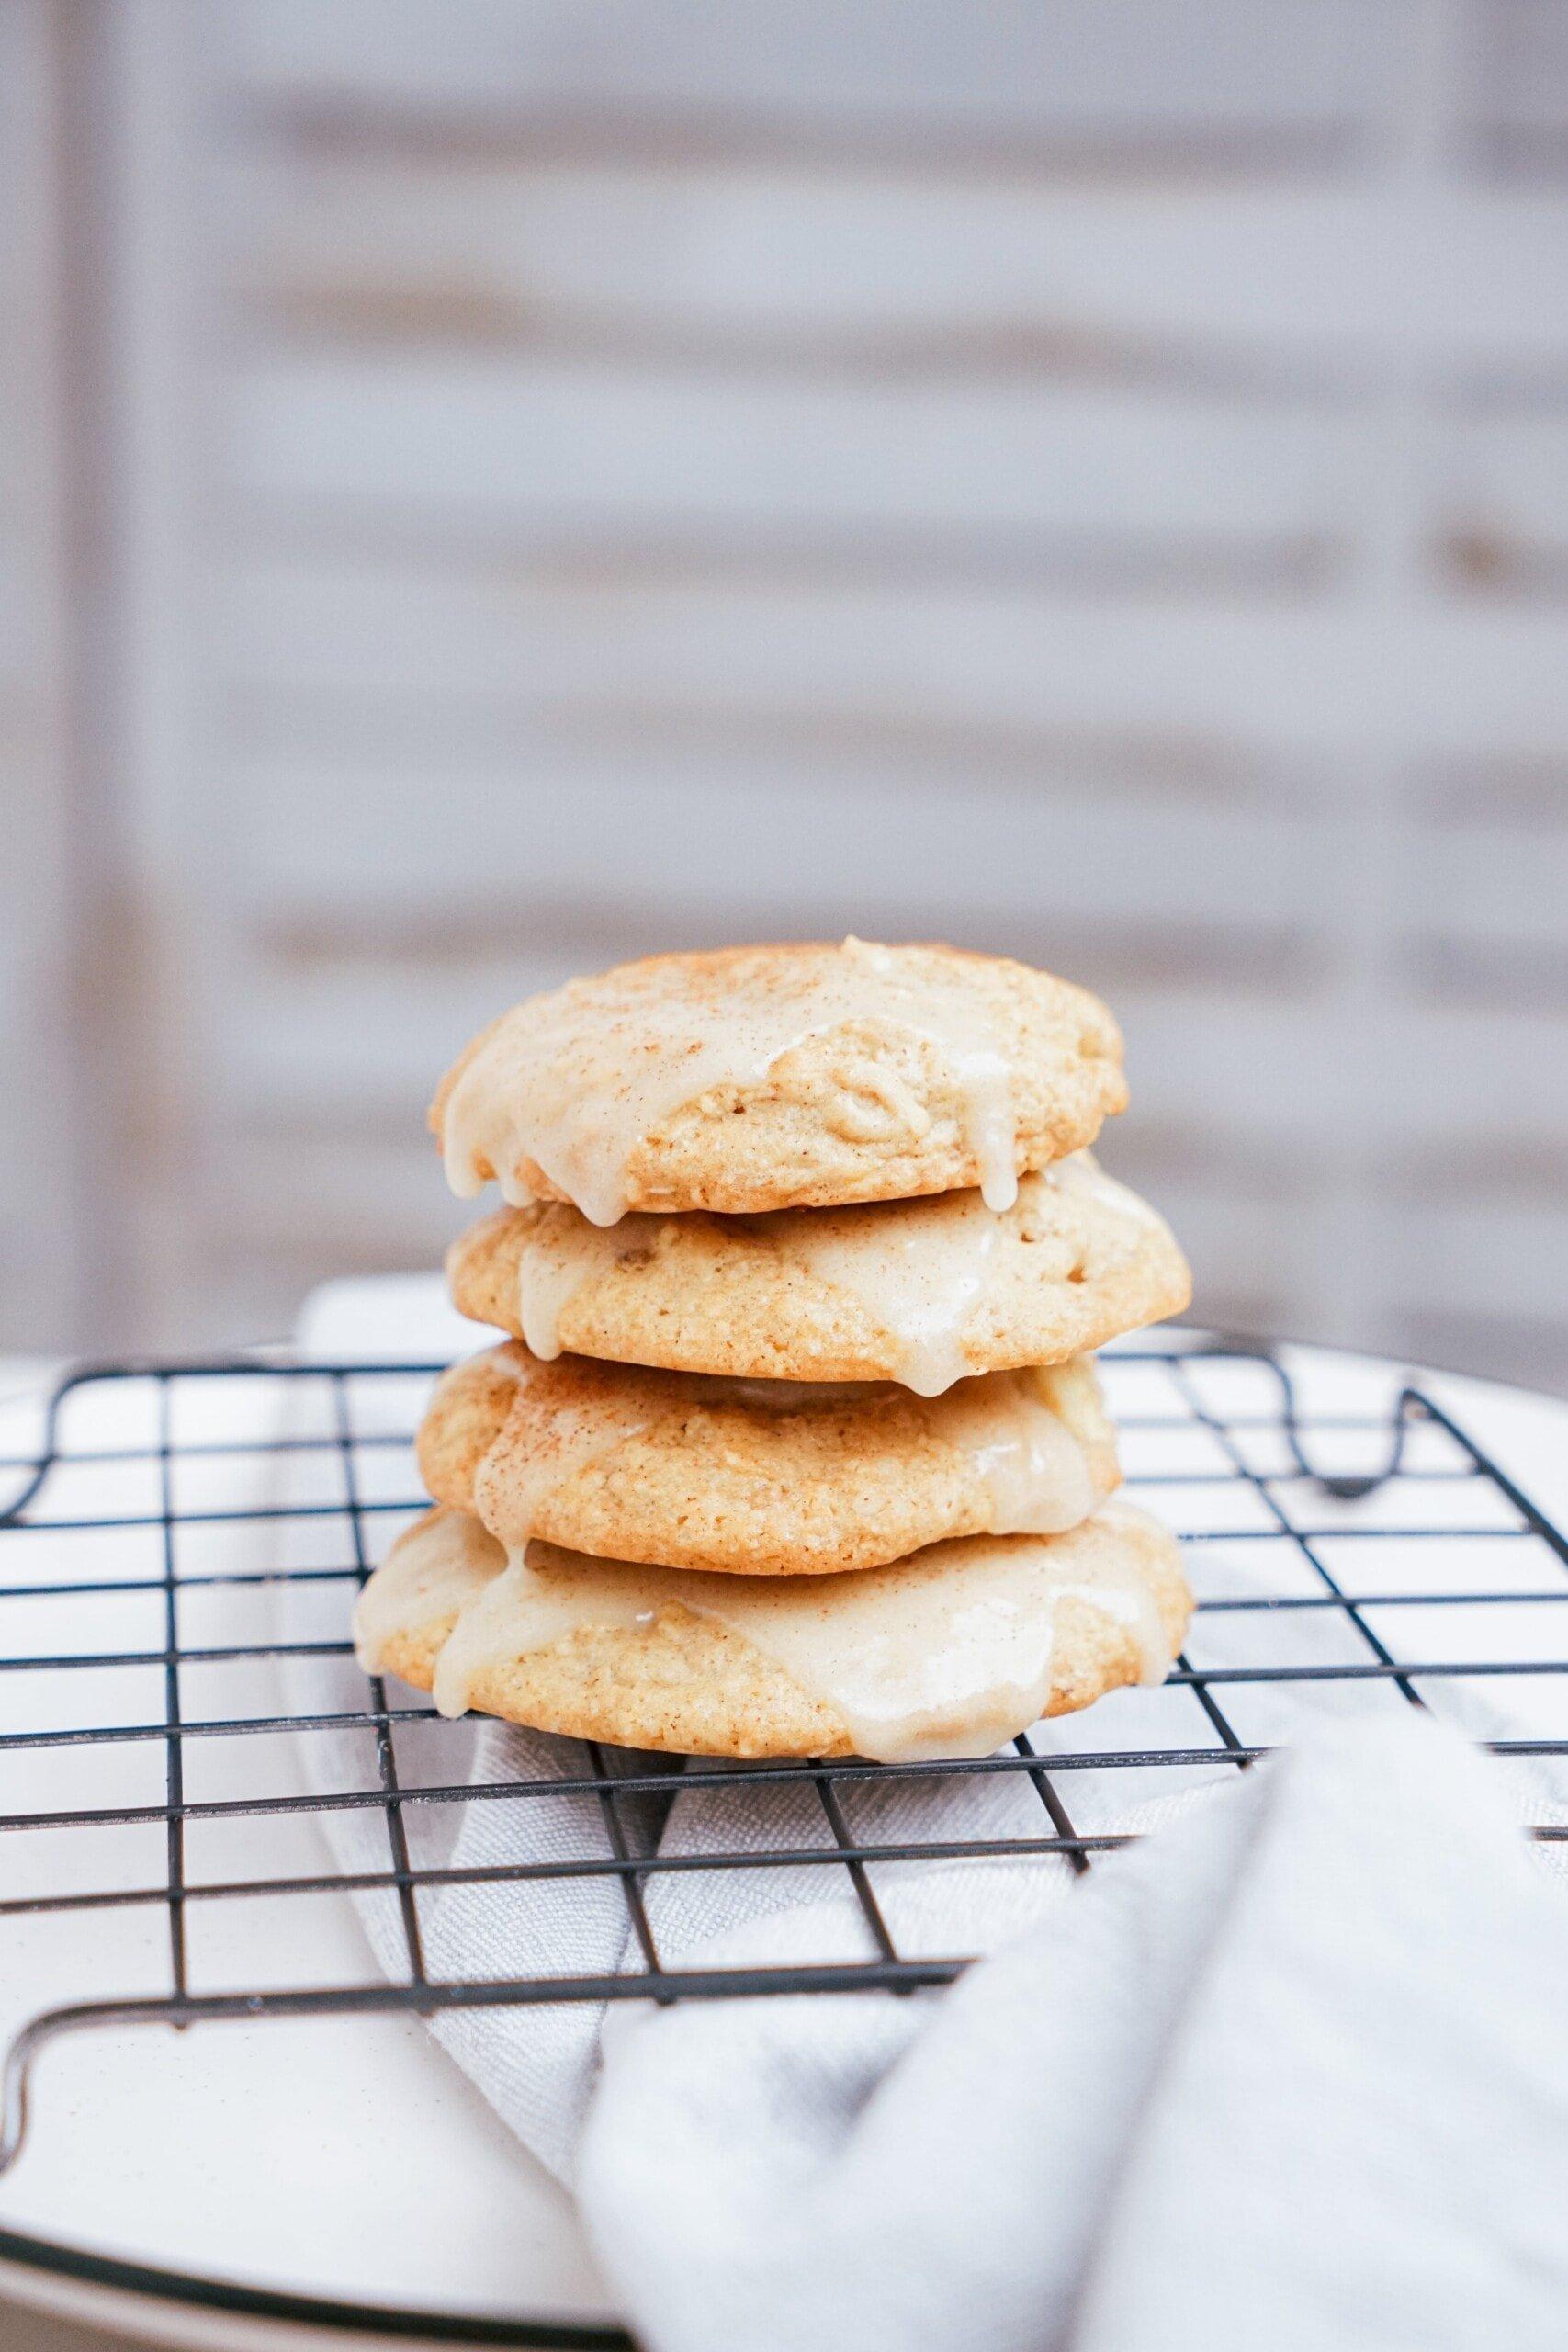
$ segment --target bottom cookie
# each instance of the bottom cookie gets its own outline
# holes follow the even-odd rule
[[[469,1514],[438,1508],[404,1533],[362,1593],[354,1623],[360,1663],[429,1690],[450,1715],[472,1708],[541,1730],[631,1747],[740,1758],[863,1755],[889,1762],[988,1754],[1041,1717],[1078,1710],[1119,1686],[1164,1680],[1192,1609],[1173,1537],[1143,1511],[1114,1501],[1066,1534],[964,1538],[936,1544],[887,1566],[831,1577],[721,1577],[593,1559],[536,1541],[511,1558]]]

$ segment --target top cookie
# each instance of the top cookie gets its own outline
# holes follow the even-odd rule
[[[882,947],[850,939],[840,944],[773,945],[667,956],[632,963],[525,1001],[479,1034],[444,1079],[429,1114],[454,1192],[468,1198],[494,1178],[508,1201],[568,1200],[597,1225],[613,1225],[629,1210],[744,1214],[911,1197],[977,1186],[993,1210],[1011,1205],[1019,1176],[1092,1142],[1104,1118],[1125,1106],[1120,1033],[1106,1008],[1089,992],[1020,964],[938,945]]]

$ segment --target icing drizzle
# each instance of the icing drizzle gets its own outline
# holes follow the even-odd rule
[[[435,1623],[460,1611],[482,1591],[506,1566],[506,1554],[475,1517],[458,1510],[437,1506],[401,1534],[360,1594],[352,1619],[357,1664],[368,1674],[379,1671],[389,1640]]]
[[[946,1057],[962,1094],[964,1128],[987,1207],[1002,1212],[1017,1199],[1016,1130],[1010,1067],[1000,1036],[976,1004],[921,978],[889,949],[852,938],[812,956],[759,957],[721,989],[711,982],[676,992],[667,966],[634,966],[533,999],[500,1018],[473,1048],[446,1100],[441,1138],[447,1180],[459,1197],[474,1197],[492,1169],[507,1201],[520,1205],[531,1198],[523,1165],[532,1160],[595,1226],[613,1226],[627,1213],[627,1168],[637,1143],[711,1089],[759,1085],[781,1057],[810,1036],[871,1021],[892,1023],[931,1040]],[[829,1125],[852,1142],[919,1138],[930,1116],[893,1069],[847,1038],[835,1069]]]

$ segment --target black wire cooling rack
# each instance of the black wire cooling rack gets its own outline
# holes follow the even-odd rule
[[[243,1362],[99,1365],[73,1372],[50,1400],[37,1453],[0,1459],[14,1492],[0,1519],[0,1806],[7,1768],[49,1750],[74,1803],[0,1812],[0,1923],[78,1920],[83,1952],[107,1910],[161,1918],[162,1984],[131,1992],[113,1976],[112,1937],[93,1995],[24,2019],[10,2043],[0,2085],[0,2171],[23,2145],[32,2063],[53,2039],[94,2028],[615,2001],[928,1987],[950,1981],[966,1956],[901,1950],[878,1880],[900,1863],[1055,1854],[1081,1872],[1125,1838],[1113,1794],[1253,1762],[1280,1736],[1280,1703],[1439,1703],[1502,1677],[1543,1704],[1540,1734],[1488,1740],[1514,1758],[1568,1754],[1558,1705],[1568,1668],[1568,1540],[1434,1399],[1408,1385],[1355,1412],[1304,1414],[1286,1370],[1267,1351],[1186,1343],[1180,1336],[1101,1359],[1130,1489],[1179,1528],[1200,1604],[1188,1647],[1161,1691],[1121,1693],[1081,1716],[1058,1719],[983,1761],[889,1767],[853,1761],[684,1770],[561,1742],[568,1767],[543,1780],[411,1781],[402,1747],[432,1711],[371,1676],[356,1706],[317,1713],[281,1703],[282,1678],[307,1659],[346,1659],[352,1597],[398,1531],[422,1508],[411,1442],[435,1364]],[[686,1969],[663,1959],[648,1892],[662,1872],[820,1869],[843,1871],[865,1928],[867,1958],[815,1964]],[[423,1905],[456,1883],[532,1881],[536,1893],[585,1878],[619,1890],[631,1960],[616,1973],[550,1974],[458,1982],[430,1968]],[[192,1926],[215,1911],[273,1897],[330,1899],[348,1890],[394,1907],[401,1982],[206,1986]],[[603,1850],[571,1857],[428,1868],[411,1852],[410,1811],[485,1798],[571,1799],[599,1815]],[[1037,1810],[1001,1837],[918,1835],[881,1836],[866,1792],[1011,1775]],[[786,1828],[806,1796],[819,1832],[683,1855],[659,1850],[659,1812],[693,1787],[777,1791]],[[336,1812],[379,1821],[376,1866],[239,1870],[230,1852],[244,1827]],[[280,1742],[359,1735],[375,1762],[365,1787],[332,1792],[276,1783]],[[138,1829],[140,1860],[97,1880],[70,1863],[73,1841]],[[281,1596],[310,1601],[315,1634],[254,1617]],[[53,1871],[8,1871],[5,1850],[41,1839]],[[202,1765],[218,1749],[226,1761],[220,1794]]]

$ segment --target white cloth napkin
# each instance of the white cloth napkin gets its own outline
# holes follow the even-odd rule
[[[1076,1825],[1140,1830],[1135,1849],[1096,1857],[1082,1883],[1061,1856],[874,1863],[869,1873],[886,1925],[904,1957],[991,1952],[950,1993],[487,2009],[443,2014],[432,2029],[521,2139],[573,2188],[601,2264],[637,2334],[658,2352],[1183,2352],[1558,2346],[1568,2335],[1568,2050],[1561,1994],[1568,1927],[1556,1847],[1525,1848],[1517,1823],[1567,1818],[1559,1790],[1534,1763],[1495,1764],[1382,1684],[1280,1685],[1258,1693],[1255,1736],[1300,1744],[1243,1776],[1233,1764],[1058,1774]],[[615,1849],[584,1748],[497,1724],[420,1723],[396,1735],[400,1781],[454,1793],[401,1808],[416,1869],[565,1873],[452,1883],[418,1897],[424,1966],[432,1979],[626,1973],[644,1959],[619,1883],[570,1867]],[[664,1966],[705,1968],[869,1957],[875,1949],[817,1783],[695,1768],[666,1796],[618,1800],[625,1844],[681,1864],[645,1880],[646,1922]],[[1031,1778],[1011,1773],[845,1781],[837,1794],[857,1842],[893,1844],[1046,1836],[1053,1827]],[[320,1786],[374,1790],[379,1764],[368,1732],[310,1741]],[[365,1681],[337,1658],[298,1661],[290,1699],[324,1713],[364,1705]],[[377,1809],[324,1816],[345,1870],[387,1871],[387,1826]],[[406,1974],[405,1927],[397,1896],[379,1889],[356,1898],[382,1967]],[[1340,1638],[1331,1611],[1288,1620],[1298,1663]],[[705,1856],[784,1850],[821,1858],[784,1868],[702,1868]],[[1475,1736],[1508,1728],[1446,1684],[1442,1700]],[[613,1769],[668,1773],[669,1759],[604,1756]],[[580,1791],[527,1794],[526,1783],[565,1778]]]
[[[883,1915],[904,1954],[994,1951],[949,1996],[779,1997],[610,2009],[573,2007],[447,2013],[433,2030],[522,2139],[572,2186],[603,2268],[637,2331],[658,2352],[1180,2352],[1180,2347],[1556,2347],[1568,2322],[1568,2044],[1561,2000],[1568,1904],[1520,1840],[1499,1768],[1403,1702],[1238,1776],[1142,1807],[1140,1846],[1097,1859],[1081,1885],[1059,1859],[876,1866]],[[647,1917],[666,1966],[719,1967],[862,1957],[870,1939],[840,1862],[653,1876]],[[597,1879],[466,1884],[421,1899],[425,1963],[433,1978],[616,1971],[640,1963],[618,1888]],[[416,1863],[468,1869],[561,1861],[608,1850],[600,1799],[586,1792],[405,1808]],[[661,1854],[832,1846],[814,1784],[733,1786],[698,1771],[671,1808]],[[1039,1833],[1044,1817],[1027,1778],[865,1783],[852,1828],[865,1841]],[[586,1773],[581,1747],[497,1726],[421,1726],[440,1751],[468,1741],[479,1782]],[[386,1868],[378,1815],[333,1816],[344,1866]],[[401,1928],[390,1895],[361,1897],[370,1938],[391,1973],[401,1969]],[[452,1753],[426,1758],[431,1780],[446,1781]]]
[[[663,2352],[1010,2352],[1070,2344],[1078,2352],[1255,2351],[1561,2346],[1568,2330],[1568,2045],[1561,1998],[1568,1905],[1529,1863],[1484,1763],[1455,1735],[1413,1714],[1343,1731],[1266,1767],[1067,1890],[1056,1875],[1034,1925],[941,2000],[758,2001],[624,2014],[606,2030],[604,2072],[583,2132],[577,2190],[602,2263],[649,2344]],[[753,1923],[705,1947],[710,1965],[776,1947]],[[792,1917],[790,1941],[826,1940],[825,1920]]]

